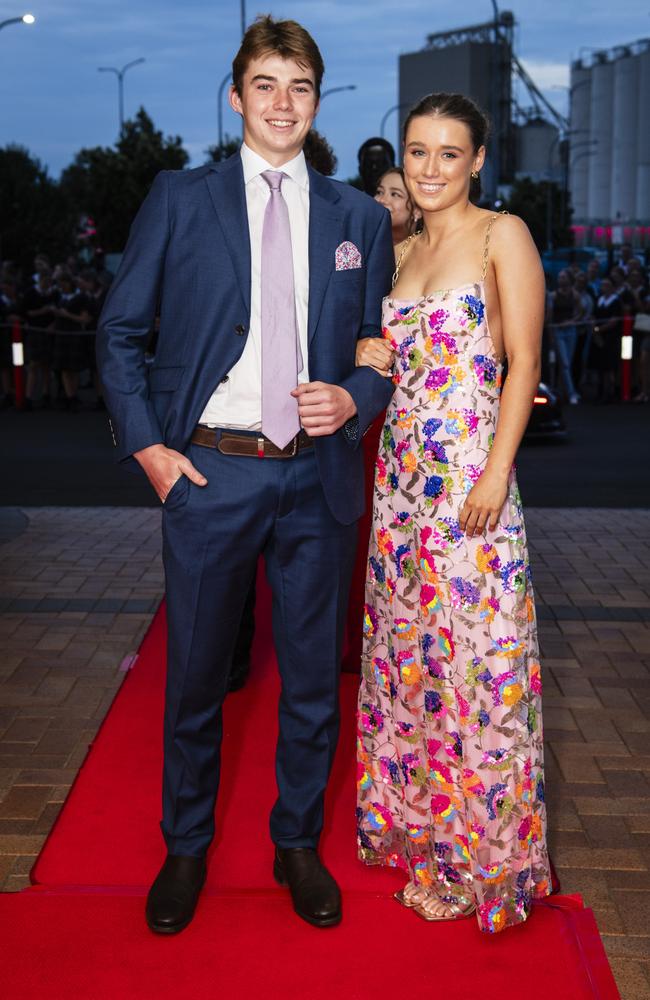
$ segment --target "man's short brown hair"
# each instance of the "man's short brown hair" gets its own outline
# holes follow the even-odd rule
[[[320,95],[320,90],[324,69],[323,59],[316,43],[309,33],[298,22],[291,20],[275,21],[269,14],[258,17],[245,33],[240,48],[233,61],[232,71],[233,85],[241,98],[243,78],[250,62],[263,55],[276,53],[285,59],[291,59],[302,66],[307,66],[313,71],[317,99]]]

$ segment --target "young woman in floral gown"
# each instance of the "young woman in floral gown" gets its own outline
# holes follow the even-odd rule
[[[545,831],[540,665],[525,530],[513,462],[528,419],[539,375],[545,287],[539,258],[526,226],[518,218],[479,210],[468,197],[484,161],[487,123],[476,105],[460,95],[435,94],[423,99],[407,118],[404,140],[404,167],[409,193],[424,215],[424,230],[399,246],[393,294],[383,302],[384,341],[362,341],[357,360],[395,378],[395,394],[388,409],[376,463],[373,522],[368,561],[358,740],[358,844],[363,862],[401,867],[409,879],[397,899],[427,920],[452,919],[476,911],[481,929],[494,933],[526,919],[532,901],[551,891]],[[502,388],[503,361],[507,357],[509,373]]]

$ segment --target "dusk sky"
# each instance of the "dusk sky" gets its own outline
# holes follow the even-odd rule
[[[117,83],[114,75],[97,72],[97,66],[120,66],[142,56],[147,62],[130,70],[125,77],[125,111],[128,118],[142,105],[166,134],[180,135],[195,167],[205,161],[204,150],[217,139],[217,91],[240,41],[240,2],[179,0],[32,0],[0,3],[0,20],[30,12],[38,18],[35,26],[11,25],[0,32],[0,145],[18,142],[39,158],[55,178],[82,146],[112,145],[117,133]],[[378,133],[382,116],[397,100],[397,61],[399,54],[421,49],[428,33],[479,23],[492,18],[492,4],[486,0],[423,2],[419,0],[373,0],[367,4],[350,0],[311,0],[256,3],[246,0],[247,21],[260,12],[297,19],[315,36],[327,64],[323,89],[356,83],[357,91],[327,96],[316,124],[339,155],[339,178],[356,174],[356,150],[364,138]],[[592,48],[608,48],[650,36],[650,2],[633,0],[617,5],[608,0],[526,2],[515,0],[502,8],[512,10],[517,21],[515,51],[548,99],[566,113],[570,61]],[[224,131],[240,136],[239,119],[224,105]],[[388,122],[387,137],[396,142],[396,114]]]

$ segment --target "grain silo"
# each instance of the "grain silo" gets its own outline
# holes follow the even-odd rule
[[[635,219],[646,223],[650,223],[650,66],[650,43],[646,43],[646,47],[637,57],[639,62],[638,85],[637,149],[636,176]]]
[[[635,218],[636,204],[637,144],[638,90],[639,63],[629,49],[624,49],[613,63],[612,159],[611,178],[611,196],[609,216],[613,220],[631,220]]]
[[[590,122],[591,88],[591,70],[578,63],[572,67],[570,94],[570,122],[569,186],[572,194],[572,203],[574,215],[577,219],[586,219],[588,215],[588,183],[590,160],[595,154],[591,135]]]
[[[597,53],[595,64],[592,69],[591,99],[590,106],[590,125],[591,137],[596,148],[590,167],[588,177],[588,217],[593,220],[608,220],[610,215],[612,168],[613,83],[614,69],[605,52]]]
[[[642,230],[650,224],[650,44],[650,40],[642,40],[601,52],[573,63],[571,73],[571,105],[569,171],[574,223],[584,227],[620,225],[629,229],[628,240],[635,227]],[[644,241],[643,232],[635,238]]]

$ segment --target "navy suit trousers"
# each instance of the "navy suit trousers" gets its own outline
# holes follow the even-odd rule
[[[313,448],[306,449],[290,460],[223,455],[219,451],[191,444],[186,454],[209,481],[203,488],[183,477],[173,486],[163,508],[163,543],[168,619],[168,670],[164,730],[163,833],[170,853],[203,856],[214,835],[214,809],[218,789],[222,730],[221,711],[240,620],[259,557],[263,553],[273,598],[273,632],[282,685],[279,708],[279,734],[276,757],[278,798],[271,815],[271,839],[280,847],[316,847],[322,826],[324,793],[338,737],[338,679],[342,637],[356,544],[356,524],[342,525],[331,515],[320,482]]]

